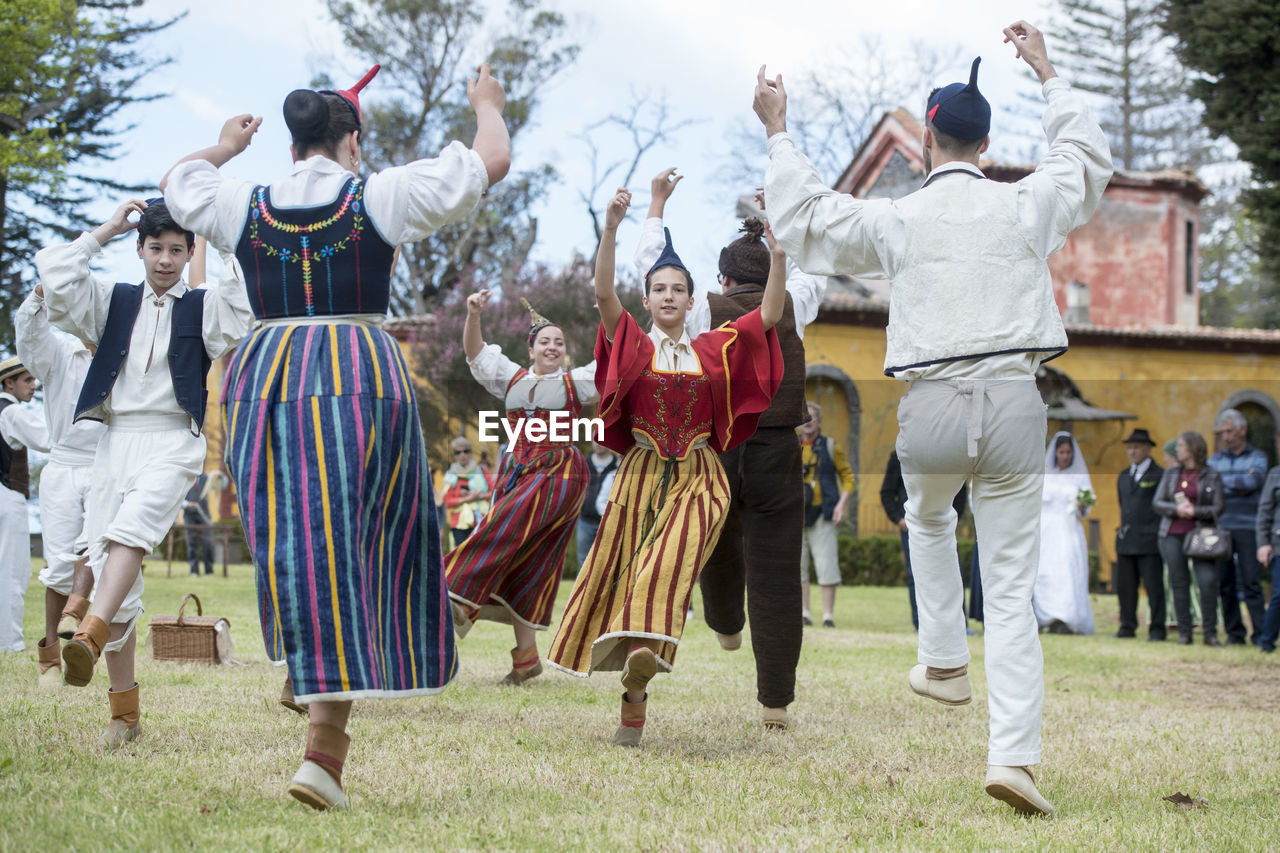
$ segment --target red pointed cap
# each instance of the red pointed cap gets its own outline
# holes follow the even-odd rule
[[[359,101],[359,93],[377,74],[382,66],[376,64],[357,82],[347,90],[323,90],[341,96],[351,107],[356,116],[357,124],[362,124],[362,116]]]

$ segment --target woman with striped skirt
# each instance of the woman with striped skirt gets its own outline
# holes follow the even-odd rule
[[[596,261],[595,284],[601,323],[596,344],[596,378],[605,445],[624,456],[613,484],[595,543],[576,581],[548,657],[549,665],[582,677],[595,670],[621,670],[624,692],[614,744],[638,747],[645,718],[648,681],[658,672],[672,669],[693,587],[720,534],[730,499],[727,477],[717,455],[749,439],[782,380],[783,364],[774,326],[782,316],[785,294],[785,267],[771,269],[761,307],[738,319],[690,340],[685,329],[685,316],[694,299],[692,277],[674,251],[667,231],[665,249],[645,278],[645,306],[652,316],[653,330],[646,335],[618,301],[614,284],[616,230],[629,205],[631,195],[622,188],[610,203]]]
[[[317,809],[347,807],[340,776],[349,743],[345,728],[353,699],[426,695],[445,688],[458,666],[442,568],[437,518],[415,400],[400,347],[380,327],[388,307],[395,246],[416,240],[472,211],[484,190],[509,169],[510,141],[501,115],[506,96],[485,65],[467,88],[479,127],[471,150],[454,141],[439,156],[359,178],[361,116],[357,94],[378,69],[342,93],[295,90],[284,102],[285,121],[292,135],[295,164],[291,174],[264,187],[222,176],[217,170],[240,151],[261,119],[245,115],[228,120],[218,145],[193,154],[172,169],[163,187],[176,220],[236,255],[245,273],[249,298],[260,325],[243,342],[227,370],[222,402],[227,425],[227,462],[237,487],[241,517],[256,567],[263,635],[269,654],[285,658],[298,701],[306,704],[310,722],[304,759],[288,790],[294,797]]]
[[[521,426],[535,420],[549,425],[555,412],[566,412],[573,418],[579,417],[583,407],[596,401],[595,363],[566,372],[562,366],[566,350],[563,329],[530,309],[531,323],[528,339],[528,370],[505,357],[496,345],[483,343],[480,318],[490,292],[483,290],[469,296],[462,343],[473,375],[490,393],[503,400],[506,419],[519,431],[500,465],[492,505],[471,536],[446,556],[446,571],[458,634],[463,637],[476,619],[488,619],[512,625],[515,635],[511,669],[500,684],[517,686],[542,673],[535,632],[548,628],[568,541],[573,533],[589,479],[585,457],[573,443],[554,440],[548,428],[545,440],[533,441]]]

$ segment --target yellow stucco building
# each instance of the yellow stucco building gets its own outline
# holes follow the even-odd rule
[[[1073,432],[1085,456],[1098,500],[1089,522],[1091,545],[1099,551],[1103,581],[1109,580],[1119,513],[1115,480],[1128,463],[1122,440],[1135,425],[1146,428],[1160,445],[1185,430],[1199,431],[1213,448],[1212,430],[1218,412],[1232,405],[1250,419],[1250,439],[1275,457],[1277,424],[1280,418],[1280,331],[1214,329],[1115,330],[1084,326],[1068,326],[1071,349],[1043,370],[1060,384],[1063,377],[1092,409],[1136,417],[1072,421],[1050,418],[1049,435],[1063,427]],[[885,465],[898,435],[896,407],[907,386],[883,375],[886,311],[885,307],[829,296],[816,323],[807,328],[805,338],[809,398],[824,407],[824,432],[844,444],[857,474],[856,517],[849,522],[856,535],[897,535],[879,503]],[[1157,462],[1162,461],[1159,447],[1152,451]]]

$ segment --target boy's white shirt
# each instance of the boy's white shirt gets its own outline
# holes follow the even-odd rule
[[[44,400],[43,406],[53,461],[72,466],[86,466],[92,464],[96,447],[106,426],[88,419],[73,424],[74,411],[92,356],[83,344],[51,328],[43,298],[33,290],[14,313],[16,350],[24,365],[42,384]]]
[[[114,415],[184,415],[175,397],[168,360],[174,302],[190,288],[181,280],[160,297],[147,285],[133,327],[125,361],[108,398],[96,412],[109,420]],[[55,244],[38,252],[35,261],[45,293],[45,302],[51,324],[83,340],[98,343],[104,330],[115,282],[95,276],[89,268],[90,259],[102,249],[93,235],[86,233],[69,243]],[[248,332],[253,319],[239,264],[231,254],[223,252],[223,278],[217,287],[209,286],[205,300],[201,332],[206,354],[215,360],[235,346]]]
[[[49,449],[48,431],[43,417],[35,410],[24,405],[12,394],[0,391],[0,399],[7,400],[13,404],[0,411],[0,433],[11,450],[26,448],[48,453]]]

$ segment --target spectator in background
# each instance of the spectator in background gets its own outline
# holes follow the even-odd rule
[[[587,465],[590,478],[577,522],[576,537],[576,546],[579,569],[583,565],[594,541],[606,506],[611,487],[619,465],[619,456],[604,445],[592,441],[592,454],[587,457]]]
[[[474,460],[471,443],[463,435],[451,440],[452,462],[443,477],[444,493],[441,501],[446,509],[446,523],[451,532],[454,547],[458,546],[469,537],[489,507],[489,502],[492,486],[482,466]]]
[[[1169,606],[1174,600],[1170,578],[1170,567],[1165,562],[1162,554],[1164,599],[1166,603],[1166,627],[1177,627],[1176,614],[1169,610]],[[1161,466],[1165,471],[1179,466],[1175,455],[1177,439],[1173,438],[1166,442],[1162,447],[1162,459]],[[1199,624],[1202,619],[1198,584],[1189,584],[1190,612],[1191,624]]]
[[[1258,542],[1255,533],[1260,493],[1268,468],[1266,453],[1251,446],[1246,439],[1247,421],[1237,409],[1225,409],[1218,415],[1214,432],[1224,446],[1209,458],[1208,465],[1221,474],[1225,507],[1217,523],[1231,533],[1234,561],[1230,556],[1217,564],[1223,613],[1223,627],[1228,645],[1244,645],[1245,633],[1239,602],[1243,597],[1252,625],[1251,640],[1256,646],[1260,640],[1264,608],[1259,576],[1261,571],[1257,558]]]
[[[1155,446],[1146,429],[1135,429],[1125,441],[1130,466],[1118,476],[1117,487],[1121,518],[1116,534],[1116,564],[1115,585],[1119,606],[1120,623],[1116,638],[1132,638],[1136,636],[1138,591],[1139,579],[1147,592],[1150,614],[1148,641],[1163,641],[1166,637],[1166,603],[1158,541],[1160,517],[1151,504],[1164,470],[1150,458],[1150,449]]]
[[[212,522],[208,501],[208,494],[211,484],[210,473],[199,474],[184,498],[182,506],[182,517],[184,528],[184,536],[190,573],[196,576],[200,574],[199,564],[203,563],[206,575],[213,575],[213,537],[212,530],[208,529]]]
[[[1206,466],[1207,445],[1198,432],[1186,431],[1176,440],[1175,453],[1178,464],[1165,470],[1153,500],[1154,510],[1164,517],[1159,530],[1159,546],[1170,575],[1179,634],[1179,645],[1192,643],[1193,620],[1190,605],[1188,559],[1183,549],[1185,535],[1193,530],[1198,522],[1214,523],[1223,510],[1222,478],[1216,470]],[[1203,638],[1206,646],[1220,647],[1216,632],[1219,581],[1215,561],[1190,559],[1199,589],[1203,616]]]
[[[802,540],[801,561],[803,619],[804,625],[811,625],[809,567],[811,561],[822,591],[823,611],[823,627],[834,628],[834,606],[836,589],[841,579],[838,561],[837,527],[843,522],[847,503],[854,486],[854,477],[845,452],[829,437],[821,435],[822,411],[816,403],[808,402],[810,420],[799,428],[802,448],[802,474],[805,496],[805,527]]]
[[[1274,652],[1278,634],[1280,634],[1280,555],[1276,555],[1280,548],[1280,465],[1271,469],[1260,492],[1259,509],[1256,518],[1256,534],[1258,546],[1256,557],[1262,566],[1271,570],[1272,596],[1266,611],[1257,645],[1264,652]]]
[[[897,451],[893,450],[889,456],[884,479],[880,492],[881,503],[887,515],[899,530],[904,561],[913,628],[918,629],[919,625],[914,576],[912,571],[905,508],[907,495]],[[958,518],[964,514],[967,502],[967,486],[961,488],[952,503]],[[975,594],[976,583],[970,591],[971,603]],[[957,563],[963,579],[964,568]],[[976,556],[972,561],[971,568],[976,567]]]

